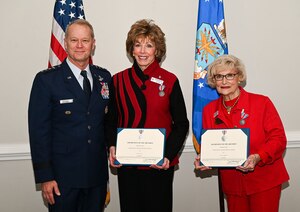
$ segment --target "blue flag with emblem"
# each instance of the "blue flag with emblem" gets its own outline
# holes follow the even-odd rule
[[[195,61],[193,88],[193,102],[192,119],[193,143],[196,151],[200,153],[201,136],[202,126],[202,113],[203,107],[211,101],[219,97],[215,89],[210,88],[207,82],[206,74],[208,65],[212,62],[219,56],[228,53],[228,49],[226,39],[225,23],[224,14],[223,0],[199,0],[198,18],[196,38]]]

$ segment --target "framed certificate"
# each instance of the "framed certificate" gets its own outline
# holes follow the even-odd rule
[[[117,140],[116,147],[116,159],[115,164],[129,165],[148,166],[153,164],[162,165],[164,160],[165,135],[166,131],[164,128],[158,128],[154,129],[150,128],[118,128]]]
[[[249,155],[249,128],[238,129],[234,129],[219,129],[203,130],[201,137],[201,145],[200,164],[205,166],[212,167],[236,167],[243,164],[247,159]]]

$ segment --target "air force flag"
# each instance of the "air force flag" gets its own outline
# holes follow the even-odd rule
[[[212,62],[219,56],[228,53],[228,49],[226,40],[226,36],[224,15],[223,0],[199,0],[198,19],[196,39],[195,60],[194,78],[193,87],[193,104],[192,119],[193,141],[195,149],[199,154],[200,150],[202,123],[202,111],[204,106],[214,99],[218,98],[218,95],[215,89],[210,88],[207,83],[206,72],[208,65]]]

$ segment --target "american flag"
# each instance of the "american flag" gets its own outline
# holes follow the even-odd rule
[[[60,64],[67,56],[64,47],[64,41],[65,31],[68,24],[76,19],[85,19],[84,8],[82,0],[56,0],[54,8],[53,19],[50,49],[48,66],[51,67]]]

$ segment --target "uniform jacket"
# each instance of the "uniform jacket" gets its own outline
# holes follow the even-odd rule
[[[181,148],[186,137],[189,125],[187,117],[185,104],[181,89],[177,77],[173,74],[161,68],[156,60],[155,61],[143,71],[139,68],[136,62],[134,63],[133,67],[125,70],[114,75],[113,79],[111,109],[112,110],[108,113],[114,117],[110,116],[111,128],[111,134],[116,134],[116,127],[127,128],[166,128],[166,135],[165,156],[172,162],[171,165],[178,164],[178,159],[177,155]],[[116,135],[109,138],[110,146],[116,146]]]
[[[256,166],[254,171],[245,174],[235,169],[220,169],[223,188],[224,193],[233,194],[240,194],[243,192],[250,194],[266,190],[281,184],[289,179],[289,177],[283,161],[283,154],[286,148],[286,144],[287,142],[283,125],[276,109],[271,101],[268,97],[256,94],[249,93],[240,87],[241,92],[239,100],[237,104],[231,111],[231,115],[228,116],[224,107],[222,104],[222,97],[209,103],[203,110],[203,129],[221,128],[250,128],[250,154],[258,153],[262,159]],[[245,123],[239,122],[244,119]]]
[[[40,183],[52,180],[56,180],[58,184],[67,187],[76,187],[80,188],[106,184],[108,179],[107,154],[107,150],[104,132],[104,123],[105,109],[108,103],[109,97],[108,83],[110,83],[111,77],[110,73],[106,70],[90,64],[90,70],[93,77],[93,89],[89,103],[82,89],[65,60],[62,64],[51,69],[40,72],[35,76],[31,92],[29,104],[29,130],[31,153],[36,183]]]

